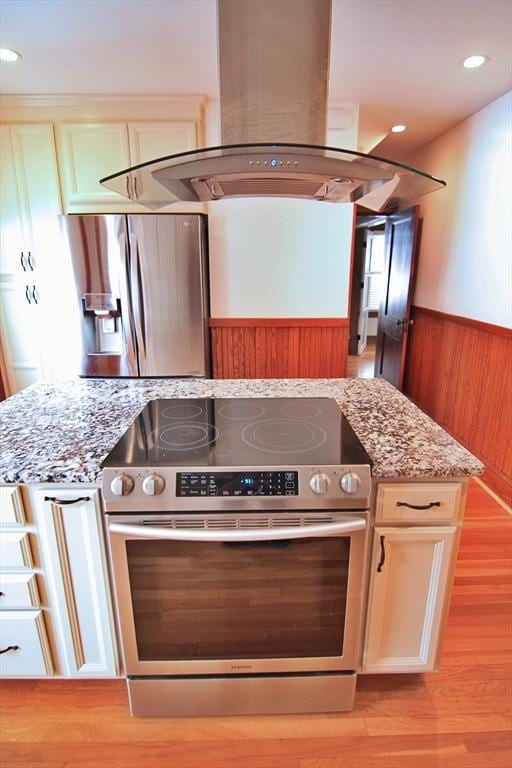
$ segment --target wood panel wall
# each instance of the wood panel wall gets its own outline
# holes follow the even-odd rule
[[[214,378],[336,378],[346,376],[348,337],[348,318],[215,318],[210,320],[212,340],[212,365]]]
[[[486,464],[484,479],[496,492],[510,503],[512,502],[512,331],[505,328],[420,307],[413,307],[412,316],[415,324],[410,328],[404,392],[458,440]]]

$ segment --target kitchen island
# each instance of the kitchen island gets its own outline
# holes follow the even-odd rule
[[[148,401],[159,398],[193,397],[328,397],[336,400],[373,462],[372,473],[374,478],[413,478],[417,479],[466,477],[483,473],[483,465],[439,426],[389,383],[381,379],[316,379],[252,380],[81,379],[70,381],[34,384],[0,404],[2,431],[0,438],[0,483],[28,484],[39,483],[84,483],[101,485],[100,464]]]
[[[35,384],[1,404],[0,475],[3,513],[0,537],[11,560],[3,560],[0,578],[14,595],[13,601],[1,603],[2,644],[19,649],[0,656],[2,674],[19,676],[104,677],[121,675],[113,613],[100,493],[101,463],[147,403],[157,398],[328,397],[336,400],[371,459],[373,488],[363,601],[365,618],[359,672],[417,672],[433,669],[438,665],[465,502],[467,478],[482,473],[483,465],[391,385],[382,380],[246,380],[85,379]]]

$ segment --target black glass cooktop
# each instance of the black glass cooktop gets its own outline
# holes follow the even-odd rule
[[[208,466],[240,466],[244,467],[275,466],[371,464],[369,457],[335,401],[328,398],[245,398],[225,399],[204,398],[200,399],[160,399],[149,402],[101,465],[118,467],[171,466],[187,467]]]

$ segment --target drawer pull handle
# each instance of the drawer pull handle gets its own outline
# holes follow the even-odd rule
[[[441,503],[438,501],[429,503],[425,505],[413,505],[406,502],[401,502],[400,501],[396,502],[396,507],[407,507],[411,509],[418,510],[426,510],[430,509],[434,507],[440,507]]]
[[[385,549],[384,545],[385,537],[386,536],[382,535],[380,537],[380,546],[381,550],[380,555],[380,560],[377,567],[377,572],[379,572],[380,573],[385,562],[385,555],[386,557]]]
[[[2,654],[6,653],[10,651],[15,651],[20,649],[21,648],[17,645],[11,645],[13,646],[8,646],[4,649],[2,649],[0,650],[0,654]]]
[[[43,501],[49,501],[56,504],[63,506],[75,504],[81,502],[90,501],[90,497],[80,497],[73,499],[60,499],[56,497],[45,496]]]

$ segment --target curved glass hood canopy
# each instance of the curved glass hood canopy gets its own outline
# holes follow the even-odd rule
[[[101,179],[101,184],[127,198],[154,210],[176,202],[203,202],[240,197],[280,197],[299,198],[338,203],[357,203],[375,212],[389,212],[405,205],[423,195],[445,187],[445,182],[416,169],[372,155],[336,148],[304,144],[270,143],[238,144],[195,150],[156,159],[119,172]]]

